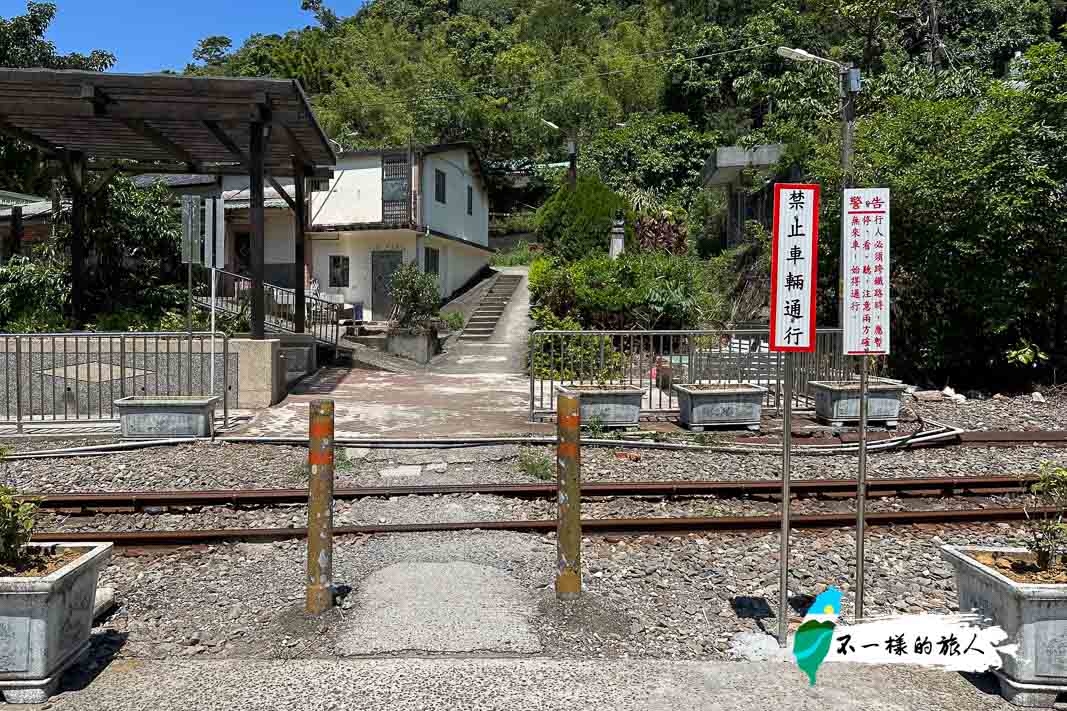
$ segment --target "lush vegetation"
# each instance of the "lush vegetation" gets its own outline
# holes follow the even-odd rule
[[[1031,490],[1040,506],[1047,507],[1052,511],[1031,514],[1027,506],[1028,530],[1029,535],[1026,541],[1026,546],[1034,555],[1039,569],[1047,570],[1060,563],[1061,556],[1067,551],[1067,522],[1063,511],[1067,505],[1067,468],[1046,461],[1040,471],[1038,481],[1032,485]]]
[[[0,572],[15,572],[25,561],[25,548],[32,535],[37,507],[35,502],[18,498],[13,489],[0,484]],[[7,450],[0,448],[0,461],[6,456]]]
[[[682,328],[707,321],[716,306],[715,295],[709,289],[708,265],[699,259],[676,256],[661,252],[627,253],[615,260],[605,256],[594,256],[567,263],[538,260],[531,269],[529,280],[532,300],[559,316],[566,315],[588,328],[609,329],[659,329]]]
[[[591,254],[607,254],[610,244],[611,231],[616,219],[626,219],[626,201],[609,188],[596,175],[581,175],[573,188],[567,182],[538,210],[536,218],[536,233],[539,241],[549,254],[567,261],[578,259]]]
[[[394,272],[390,284],[390,292],[394,302],[393,320],[402,328],[411,328],[425,326],[439,315],[440,299],[437,278],[432,274],[422,272],[414,261],[402,265]]]
[[[512,249],[496,253],[491,258],[490,263],[494,266],[521,266],[531,264],[536,257],[538,252],[530,243],[524,240],[520,240]]]
[[[352,17],[339,17],[319,0],[302,0],[315,24],[281,34],[253,36],[238,48],[224,36],[207,36],[193,52],[190,74],[291,77],[302,81],[328,134],[347,148],[473,141],[488,167],[526,168],[559,189],[536,214],[536,231],[557,271],[540,295],[560,303],[573,298],[575,311],[549,311],[588,327],[607,325],[711,325],[745,320],[765,308],[766,257],[760,230],[750,226],[751,243],[722,255],[719,239],[727,204],[722,194],[702,189],[700,167],[717,146],[777,142],[787,145],[786,158],[775,170],[746,176],[753,192],[782,175],[823,184],[820,321],[835,323],[840,174],[837,76],[826,65],[790,62],[774,52],[781,44],[857,65],[865,78],[858,104],[852,182],[860,186],[887,185],[893,192],[893,367],[897,375],[920,381],[980,384],[993,377],[1047,378],[1067,362],[1067,102],[1067,7],[1062,0],[946,0],[936,3],[938,23],[931,22],[932,4],[913,0],[856,3],[813,0],[371,0]],[[26,16],[0,23],[0,64],[108,68],[110,54],[61,55],[43,39],[53,8],[32,3]],[[0,145],[0,178],[7,189],[42,190],[44,170],[30,148],[11,141]],[[627,215],[629,256],[618,268],[601,263],[611,222],[620,209]],[[567,138],[578,145],[580,180],[573,190],[560,177]],[[603,294],[570,282],[592,278]]]

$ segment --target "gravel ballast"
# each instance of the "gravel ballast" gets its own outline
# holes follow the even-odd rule
[[[494,568],[510,576],[531,600],[530,623],[546,656],[620,658],[729,659],[733,634],[776,628],[779,541],[776,533],[761,533],[592,538],[583,541],[584,595],[576,604],[557,603],[552,587],[556,568],[554,537],[519,533],[470,531],[338,538],[334,552],[334,582],[354,591],[374,572],[399,563],[467,563]],[[333,614],[314,621],[303,616],[304,542],[287,541],[261,544],[237,543],[134,556],[118,555],[102,576],[101,585],[115,587],[120,605],[100,629],[128,635],[119,655],[134,657],[209,656],[275,658],[336,654],[336,633],[360,598],[349,591]],[[868,614],[950,612],[957,606],[953,575],[938,553],[941,543],[1007,545],[1019,543],[1022,530],[1008,524],[963,526],[875,528],[867,535]],[[813,596],[832,583],[848,593],[852,588],[853,532],[848,529],[793,532],[790,587],[797,622]],[[846,594],[844,616],[851,614],[851,597]]]
[[[11,461],[1,466],[0,479],[20,491],[38,493],[112,491],[301,488],[307,486],[306,451],[303,447],[204,442],[132,451],[105,456]],[[461,449],[425,450],[374,450],[349,448],[345,454],[338,452],[335,479],[336,487],[511,483],[543,482],[521,467],[518,445]],[[781,479],[781,454],[773,450],[748,454],[627,449],[624,445],[617,449],[585,447],[582,451],[582,476],[584,481],[752,480]],[[1026,445],[1017,447],[947,447],[870,453],[868,475],[872,477],[902,478],[1034,474],[1046,460],[1067,465],[1067,449]],[[824,456],[798,454],[793,457],[793,478],[854,478],[858,462],[855,454]],[[531,447],[532,453],[547,461],[550,478],[554,478],[552,447]]]

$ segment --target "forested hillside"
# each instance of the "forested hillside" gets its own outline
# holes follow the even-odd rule
[[[987,376],[1059,379],[1067,358],[1067,8],[1065,0],[431,0],[372,0],[353,17],[338,17],[323,0],[302,0],[317,23],[279,35],[254,35],[239,47],[207,27],[186,71],[192,74],[289,77],[302,81],[328,134],[346,148],[470,141],[477,145],[491,176],[504,167],[539,166],[565,160],[568,136],[578,143],[583,189],[596,196],[602,183],[618,196],[637,228],[649,227],[636,243],[646,250],[685,243],[690,259],[713,257],[724,206],[721,195],[701,188],[700,167],[718,145],[784,143],[787,156],[776,170],[751,177],[753,191],[785,172],[823,184],[820,325],[835,326],[841,169],[837,74],[825,65],[792,62],[775,54],[777,46],[795,47],[861,68],[864,83],[858,101],[852,183],[890,188],[893,194],[893,368],[899,376],[934,382],[960,371],[979,381]],[[709,265],[711,294],[689,296],[654,274],[651,292],[671,302],[655,313],[686,313],[687,326],[727,324],[743,297],[746,270],[759,270],[764,233],[752,225],[750,245]],[[25,147],[0,143],[0,169],[19,177],[7,188],[27,188],[42,172],[24,158]],[[583,205],[562,195],[536,223],[558,227],[549,244],[579,223],[559,221]],[[40,60],[18,50],[18,27],[0,24],[0,59],[17,66]],[[105,69],[110,56],[57,55],[52,47],[46,61]],[[567,261],[584,248],[561,244],[558,260]],[[718,304],[711,312],[689,304]],[[625,313],[628,301],[611,307]]]

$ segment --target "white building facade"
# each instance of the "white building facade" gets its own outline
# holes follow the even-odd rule
[[[443,300],[459,290],[487,266],[491,252],[488,246],[488,222],[489,204],[480,163],[474,150],[463,143],[414,150],[341,153],[329,185],[311,193],[308,246],[310,272],[324,298],[362,306],[365,320],[389,319],[393,304],[388,292],[391,275],[400,264],[414,262],[437,277]]]
[[[339,154],[333,178],[310,188],[303,279],[321,298],[351,305],[356,315],[362,312],[364,320],[388,320],[393,306],[389,291],[390,276],[403,263],[416,262],[422,270],[437,275],[442,300],[464,287],[487,266],[491,252],[488,246],[489,201],[479,158],[468,144],[451,144],[412,149],[349,152]],[[295,242],[291,211],[284,199],[269,187],[265,193],[265,281],[292,288],[301,274],[295,263]],[[227,270],[248,273],[249,235],[247,178],[224,178],[222,190],[226,202]],[[292,180],[282,180],[281,184],[292,196]]]

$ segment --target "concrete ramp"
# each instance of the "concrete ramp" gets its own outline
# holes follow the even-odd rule
[[[337,650],[340,655],[358,655],[415,652],[442,653],[490,653],[531,654],[541,651],[540,640],[529,625],[534,606],[526,593],[507,573],[492,567],[463,562],[442,563],[399,563],[377,571],[368,577],[358,589],[354,618],[338,635]]]

